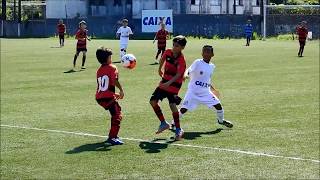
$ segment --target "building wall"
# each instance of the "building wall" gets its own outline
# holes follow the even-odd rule
[[[88,1],[86,0],[46,0],[46,16],[48,19],[53,18],[64,18],[68,17],[69,18],[73,18],[78,16],[82,17],[86,17],[88,13],[87,11],[88,9]]]

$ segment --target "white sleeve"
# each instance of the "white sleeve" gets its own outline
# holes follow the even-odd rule
[[[194,61],[191,66],[187,69],[187,73],[189,73],[189,74],[194,71],[197,67],[198,61]]]
[[[120,34],[121,34],[121,28],[122,27],[118,28],[117,32],[115,33]]]
[[[133,33],[130,27],[129,28],[129,34],[133,34]]]

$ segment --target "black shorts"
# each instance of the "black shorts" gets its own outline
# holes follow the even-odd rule
[[[158,86],[153,93],[150,99],[150,101],[156,100],[157,101],[161,100],[161,101],[165,98],[167,98],[170,104],[176,103],[174,104],[179,105],[181,101],[181,98],[177,95],[166,91],[161,89]]]
[[[77,53],[83,52],[87,52],[87,48],[77,48],[76,51],[77,49]]]
[[[59,39],[64,39],[64,34],[59,34]]]
[[[166,49],[166,47],[158,47],[158,51],[165,51]]]
[[[300,47],[301,46],[305,46],[306,42],[306,40],[299,40]]]

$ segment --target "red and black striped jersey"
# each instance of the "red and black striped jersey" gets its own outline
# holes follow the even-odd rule
[[[299,40],[305,40],[307,37],[308,33],[308,29],[307,28],[302,26],[298,26],[296,30],[299,38]]]
[[[66,29],[66,28],[65,24],[58,24],[57,26],[57,30],[59,35],[63,35],[65,33]]]
[[[165,48],[166,46],[166,41],[167,37],[169,34],[170,33],[166,30],[162,30],[162,29],[158,31],[156,35],[156,39],[158,40],[157,44],[159,48],[160,47]]]
[[[88,30],[84,29],[85,30],[79,29],[76,34],[76,39],[78,40],[77,43],[77,48],[86,48],[87,38],[87,31]]]
[[[112,64],[102,64],[98,70],[97,71],[97,82],[96,99],[106,99],[115,98],[115,83],[118,78],[118,70],[116,66]]]
[[[182,53],[177,57],[175,57],[174,58],[172,49],[167,49],[164,53],[162,57],[162,58],[164,61],[164,73],[162,79],[162,80],[159,85],[160,85],[167,82],[173,78],[177,73],[180,73],[181,75],[178,79],[169,86],[170,87],[166,89],[162,89],[164,90],[174,94],[178,94],[183,82],[183,76],[186,69],[186,64],[184,56]],[[159,87],[160,89],[162,88],[160,87]]]

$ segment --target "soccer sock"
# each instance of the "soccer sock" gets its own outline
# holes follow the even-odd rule
[[[152,106],[155,113],[159,119],[160,121],[164,121],[165,119],[161,109],[159,105],[155,105],[157,106]]]
[[[82,66],[84,66],[85,65],[86,57],[87,56],[83,56],[82,61]]]
[[[76,54],[74,57],[73,64],[74,68],[76,65],[76,61],[78,56]]]
[[[218,110],[216,111],[218,120],[221,124],[224,120],[224,110],[222,109],[223,110]]]
[[[122,57],[126,54],[126,50],[125,49],[121,49],[120,52],[120,57],[122,60]]]
[[[111,127],[109,133],[109,138],[117,138],[120,127],[120,121],[118,120],[113,120],[112,118],[111,123]]]
[[[172,114],[176,128],[180,128],[179,114],[179,112],[173,112]]]

